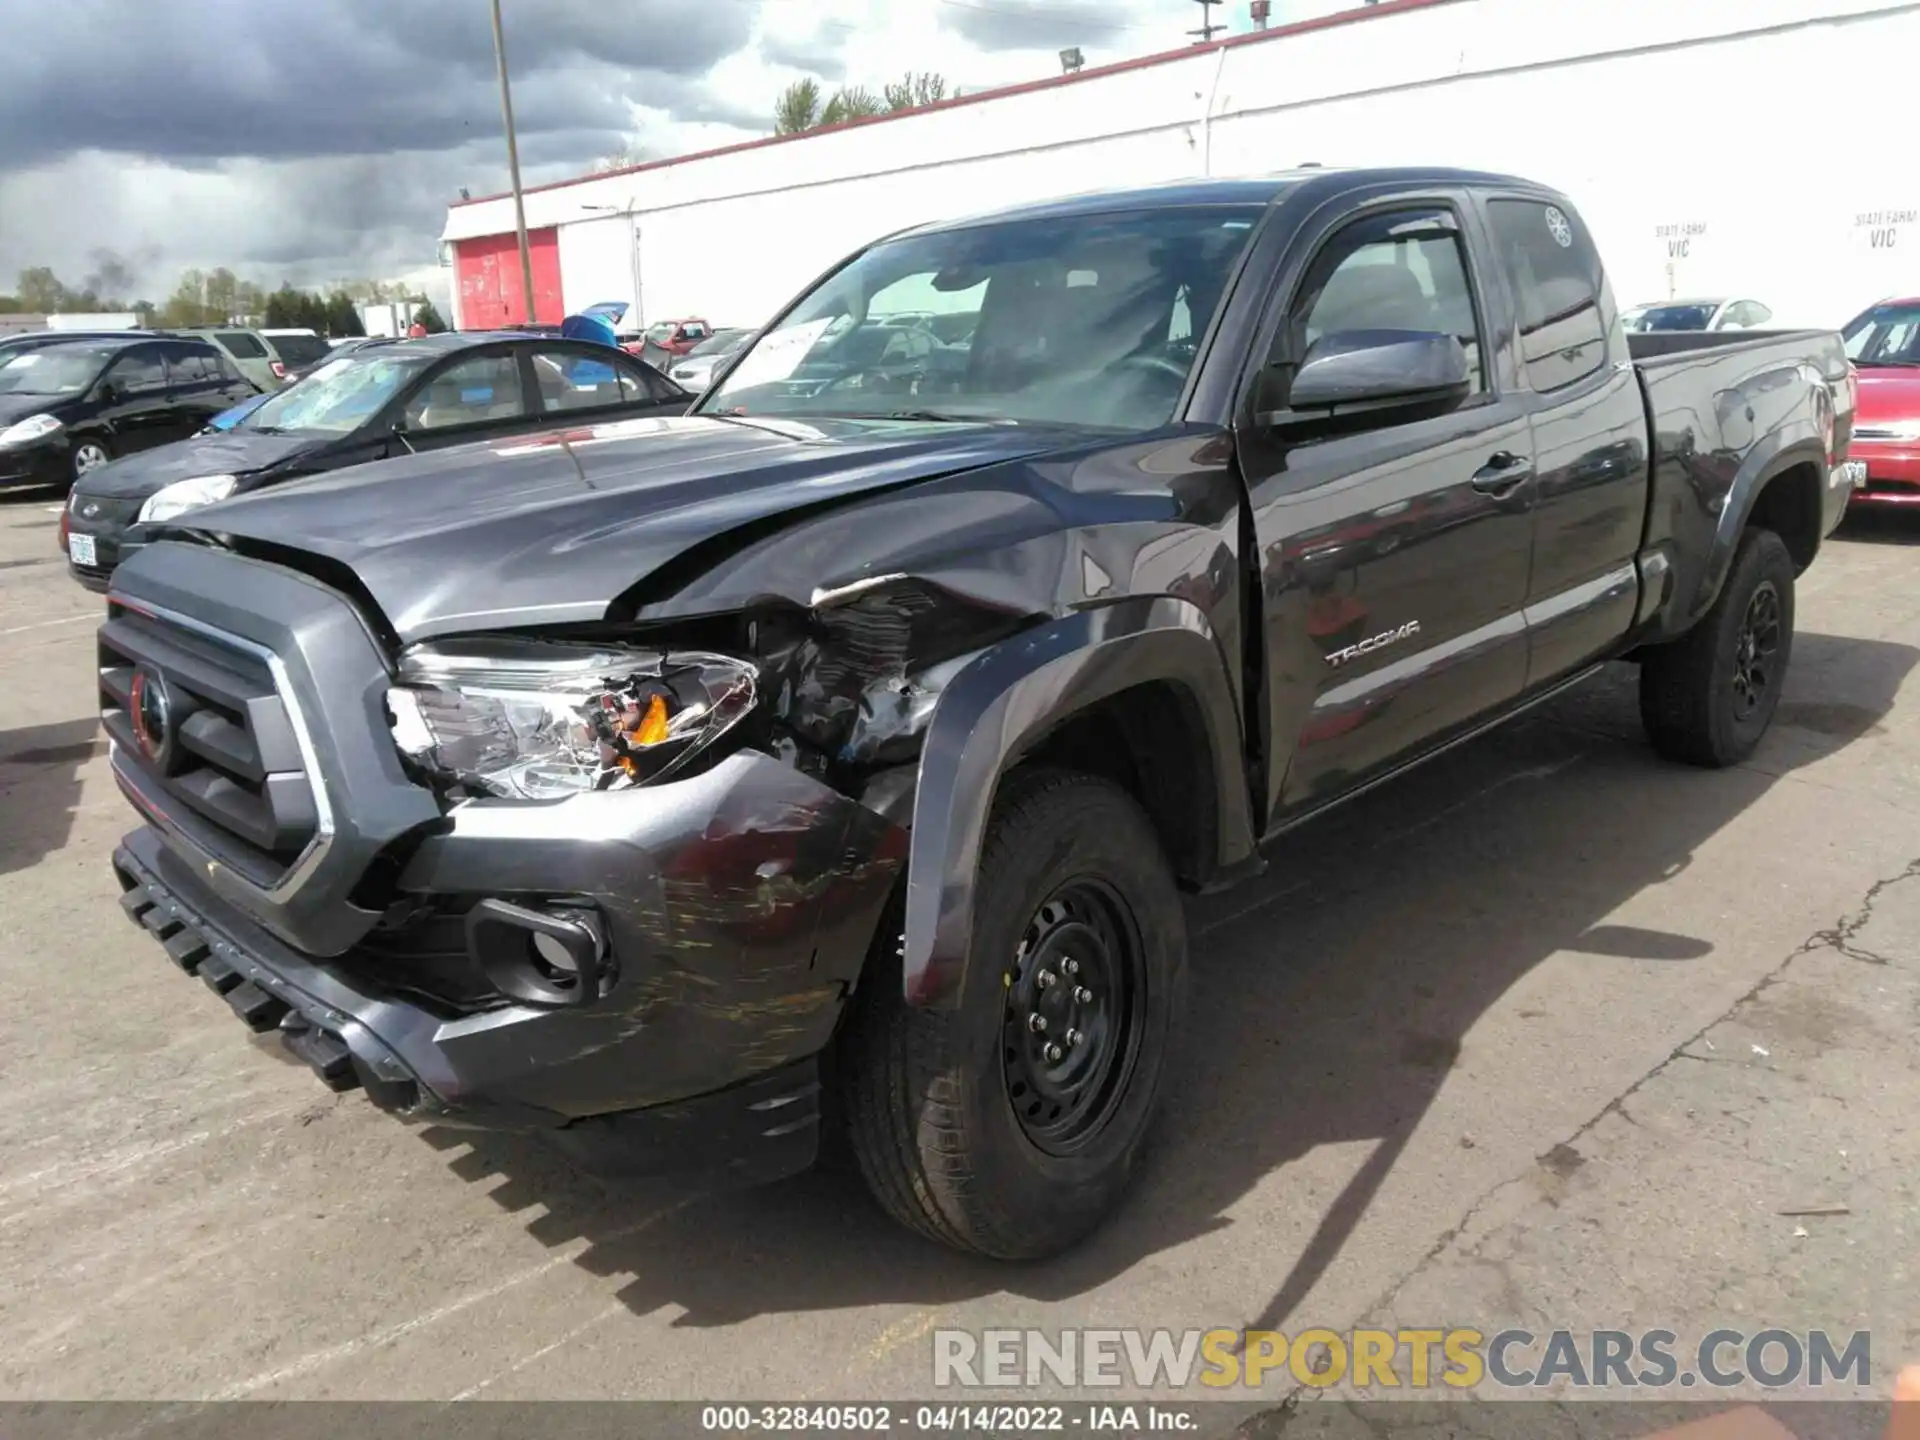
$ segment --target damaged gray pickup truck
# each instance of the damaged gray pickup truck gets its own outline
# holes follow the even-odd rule
[[[1138,1170],[1181,1018],[1188,956],[1181,897],[1255,873],[1264,839],[1621,658],[1636,660],[1652,745],[1673,760],[1722,767],[1749,754],[1772,719],[1790,655],[1795,584],[1843,513],[1854,382],[1836,334],[1641,337],[1663,353],[1633,351],[1586,228],[1567,199],[1519,179],[1448,171],[1312,171],[1077,198],[891,236],[830,271],[728,363],[688,416],[592,424],[558,412],[549,431],[386,460],[195,511],[117,572],[98,646],[102,703],[116,779],[144,820],[112,857],[127,912],[256,1031],[276,1030],[328,1085],[436,1123],[540,1133],[589,1169],[692,1168],[766,1180],[809,1165],[833,1126],[889,1212],[939,1242],[1001,1258],[1050,1255],[1094,1229]],[[517,404],[550,404],[528,371]]]

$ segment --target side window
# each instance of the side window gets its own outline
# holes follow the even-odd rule
[[[239,385],[248,383],[230,358],[221,352],[215,351],[213,363],[220,381],[229,385]]]
[[[148,345],[134,348],[125,353],[113,364],[106,377],[124,394],[131,395],[164,390],[168,382],[160,346]]]
[[[663,374],[644,364],[620,365],[619,370],[623,402],[630,404],[654,403],[672,398],[676,393],[674,386]]]
[[[1601,301],[1605,284],[1598,254],[1582,223],[1570,210],[1540,201],[1492,200],[1487,206],[1495,241],[1515,286],[1520,325],[1520,348],[1529,383],[1536,392],[1551,392],[1591,375],[1605,363],[1606,329]]]
[[[267,354],[266,349],[256,337],[243,331],[218,332],[217,338],[227,349],[231,355],[241,358],[264,358]]]
[[[549,413],[617,406],[632,397],[622,382],[622,370],[609,350],[604,356],[567,349],[554,348],[534,351],[532,358],[543,411]]]
[[[1316,256],[1296,302],[1289,332],[1276,340],[1277,347],[1291,346],[1293,358],[1303,358],[1316,341],[1331,333],[1356,330],[1416,330],[1453,335],[1466,353],[1473,391],[1485,392],[1484,352],[1460,234],[1450,213],[1432,210],[1391,212],[1359,219],[1335,234]]]
[[[171,387],[193,386],[222,379],[218,353],[209,346],[182,342],[163,346]]]
[[[1760,328],[1772,320],[1772,313],[1769,308],[1757,302],[1748,301],[1744,303],[1742,325],[1748,328]]]
[[[430,430],[516,418],[525,414],[517,356],[507,354],[474,357],[454,364],[429,381],[409,402],[404,413],[409,429]]]

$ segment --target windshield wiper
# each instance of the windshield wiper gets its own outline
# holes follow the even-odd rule
[[[929,409],[907,409],[890,412],[855,414],[848,417],[858,419],[884,419],[941,423],[1010,423],[997,421],[994,417],[978,414],[965,414]]]

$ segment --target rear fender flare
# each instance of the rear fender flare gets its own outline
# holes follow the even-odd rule
[[[1219,868],[1240,863],[1255,851],[1239,718],[1221,653],[1203,612],[1189,601],[1166,597],[1134,597],[1057,619],[992,647],[953,679],[936,706],[922,752],[910,840],[902,959],[905,997],[911,1005],[944,1006],[958,1001],[971,939],[976,869],[998,781],[1026,750],[1063,720],[1122,691],[1146,683],[1169,682],[1187,689],[1204,724],[1217,800],[1213,860]]]
[[[1825,442],[1816,417],[1779,428],[1758,440],[1743,461],[1726,496],[1717,519],[1710,556],[1688,616],[1688,623],[1698,620],[1716,602],[1729,571],[1742,534],[1750,520],[1758,498],[1772,480],[1787,470],[1810,462],[1818,467],[1823,495],[1828,463]]]

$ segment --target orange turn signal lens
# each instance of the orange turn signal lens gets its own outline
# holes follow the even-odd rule
[[[649,746],[661,743],[668,738],[668,712],[664,698],[656,693],[650,700],[640,725],[631,735],[631,739],[640,746]]]

